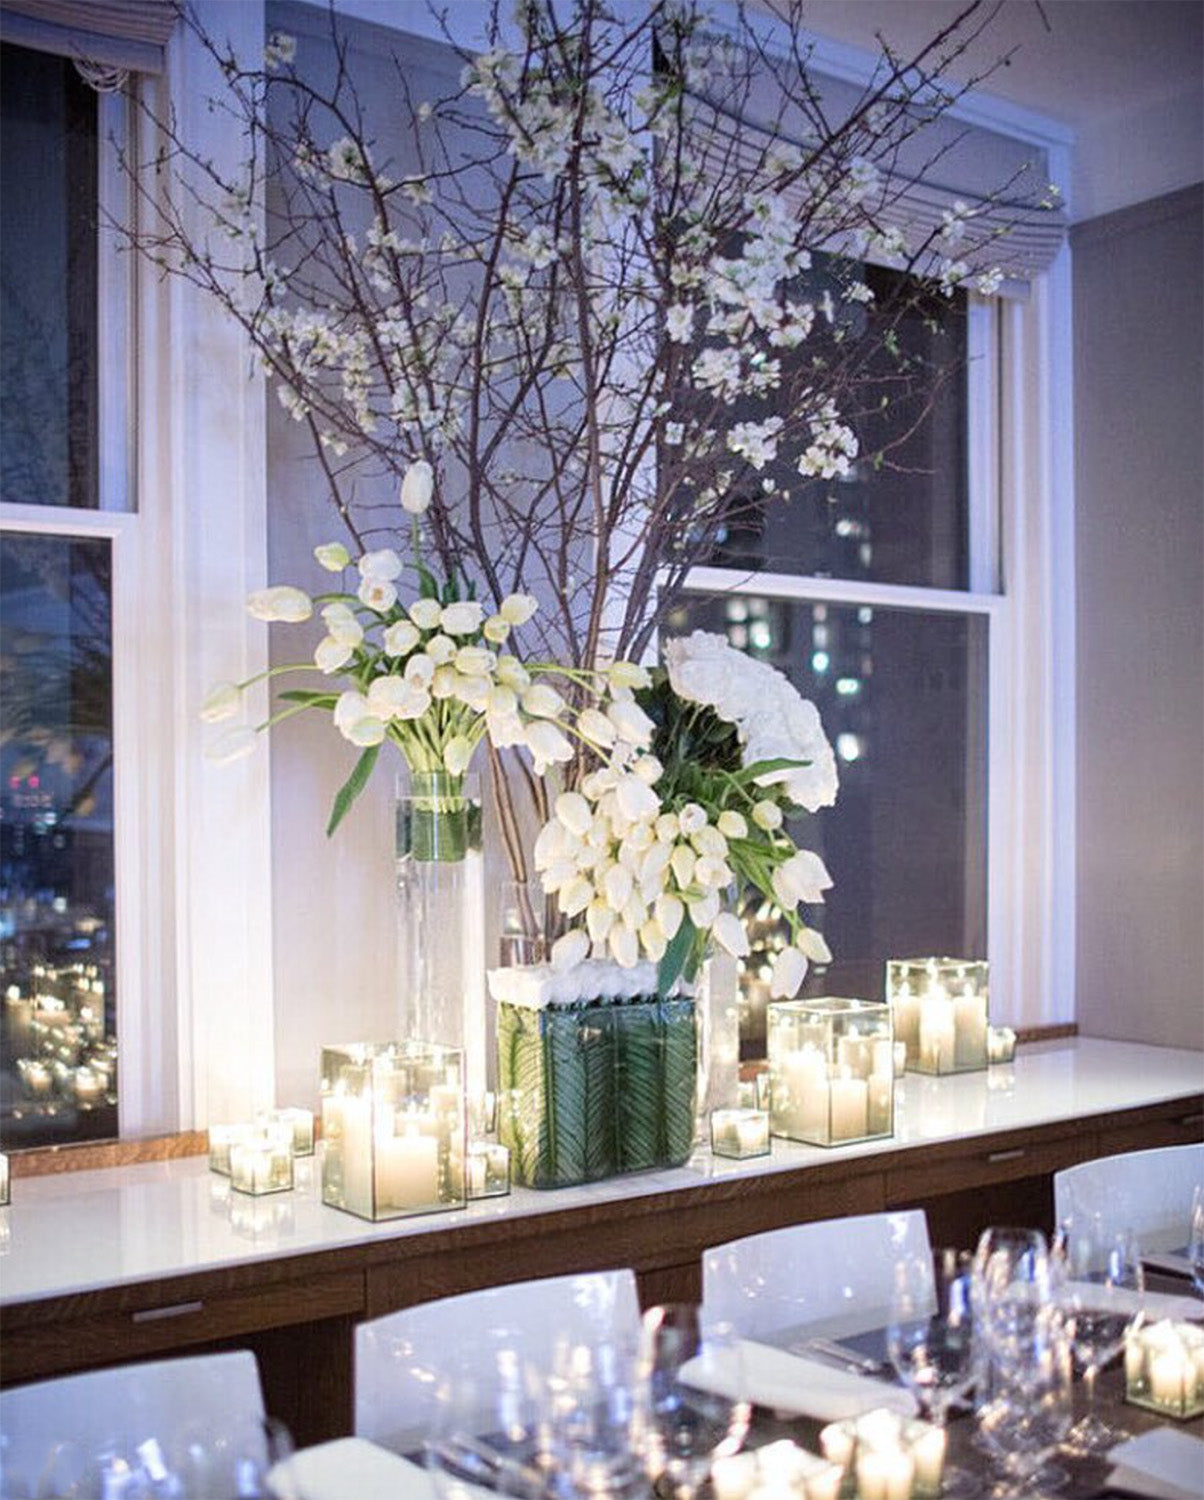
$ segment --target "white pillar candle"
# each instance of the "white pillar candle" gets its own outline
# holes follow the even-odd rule
[[[856,1035],[842,1035],[837,1040],[836,1060],[838,1068],[847,1069],[851,1077],[866,1078],[872,1070],[873,1043],[871,1039]]]
[[[919,1064],[922,1069],[936,1073],[949,1070],[953,1065],[955,1057],[955,1024],[953,1003],[942,989],[925,996],[920,1003],[919,1044]]]
[[[856,1466],[859,1500],[910,1500],[914,1477],[914,1462],[911,1455],[902,1448],[859,1451]]]
[[[908,1055],[906,1042],[896,1041],[893,1048],[893,1071],[896,1078],[903,1077],[906,1071]]]
[[[831,1140],[850,1140],[862,1138],[868,1133],[868,1085],[866,1080],[853,1078],[838,1078],[830,1082],[831,1103]]]
[[[467,1194],[469,1198],[480,1198],[485,1197],[488,1165],[483,1152],[475,1145],[470,1145],[468,1149],[467,1166]]]
[[[764,1111],[751,1110],[742,1113],[740,1118],[736,1120],[736,1143],[741,1155],[746,1156],[768,1153],[769,1147],[768,1115]]]
[[[786,1134],[812,1140],[827,1140],[829,1125],[829,1089],[826,1060],[816,1047],[805,1047],[784,1056],[780,1078],[782,1098],[773,1100],[775,1125]]]
[[[894,1032],[896,1037],[905,1047],[909,1060],[914,1060],[919,1051],[919,1032],[920,1012],[918,996],[912,993],[911,988],[906,986],[893,999]]]
[[[955,1047],[955,1066],[960,1069],[979,1069],[987,1062],[987,1004],[985,996],[975,993],[967,993],[957,998],[954,1003]]]
[[[746,1500],[756,1485],[758,1472],[756,1454],[748,1452],[714,1459],[711,1468],[711,1491],[716,1500]]]
[[[878,1135],[890,1134],[892,1129],[893,1077],[889,1075],[884,1076],[874,1073],[868,1081],[867,1134]]]
[[[10,1204],[11,1191],[10,1164],[7,1154],[0,1153],[0,1207]]]
[[[337,1093],[324,1100],[323,1128],[328,1140],[328,1150],[338,1150],[341,1168],[343,1205],[354,1212],[369,1216],[373,1213],[372,1176],[372,1107],[371,1098]]]
[[[385,1210],[405,1210],[434,1205],[438,1200],[438,1141],[412,1129],[408,1134],[397,1136],[378,1136],[376,1143],[376,1179],[378,1208]]]
[[[886,1077],[893,1077],[896,1071],[895,1066],[895,1058],[896,1046],[889,1038],[880,1038],[873,1041],[871,1051],[871,1074]]]
[[[1124,1364],[1126,1384],[1130,1388],[1138,1384],[1144,1379],[1146,1358],[1144,1345],[1141,1335],[1137,1333],[1129,1336],[1126,1341],[1124,1353]]]
[[[822,1452],[829,1462],[840,1467],[842,1471],[847,1470],[852,1460],[856,1444],[855,1432],[852,1424],[845,1422],[834,1422],[824,1427],[821,1431],[819,1437]]]
[[[926,1423],[916,1423],[913,1436],[909,1436],[909,1446],[915,1467],[915,1486],[926,1494],[936,1495],[940,1493],[947,1443],[947,1435],[944,1428]]]
[[[1180,1345],[1167,1347],[1149,1356],[1148,1373],[1151,1397],[1160,1404],[1175,1408],[1194,1402],[1196,1391],[1196,1375],[1194,1363]]]

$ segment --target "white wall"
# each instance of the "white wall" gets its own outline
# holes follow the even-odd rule
[[[1169,1045],[1204,1047],[1204,499],[1202,491],[1204,189],[1197,187],[1078,226],[1072,235],[1074,271],[1077,564],[1078,836],[1077,1013],[1082,1032]]]

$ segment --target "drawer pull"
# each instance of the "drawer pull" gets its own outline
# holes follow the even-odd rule
[[[1197,1112],[1197,1113],[1186,1115],[1180,1118],[1177,1123],[1180,1128],[1189,1129],[1197,1129],[1204,1124],[1204,1113]]]
[[[997,1164],[1017,1160],[1026,1155],[1026,1148],[1015,1148],[1006,1150],[1001,1150],[988,1153],[986,1159],[989,1164]]]
[[[203,1301],[192,1301],[182,1303],[137,1311],[130,1315],[133,1323],[143,1323],[178,1317],[201,1311],[204,1305]]]

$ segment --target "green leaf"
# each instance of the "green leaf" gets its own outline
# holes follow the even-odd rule
[[[683,916],[677,931],[661,959],[658,968],[658,991],[663,996],[667,995],[673,985],[682,973],[694,943],[696,931],[688,916]]]
[[[281,700],[317,707],[333,709],[338,702],[338,695],[324,691],[294,689],[281,692],[277,695]]]
[[[746,787],[759,777],[779,771],[805,767],[811,764],[810,760],[779,757],[757,761],[733,774],[733,779]]]
[[[374,769],[380,750],[379,743],[364,750],[350,775],[335,797],[329,822],[326,831],[327,837],[331,836],[363,790]]]
[[[419,578],[420,590],[420,597],[439,599],[439,588],[434,576],[424,564],[416,560],[415,568]]]

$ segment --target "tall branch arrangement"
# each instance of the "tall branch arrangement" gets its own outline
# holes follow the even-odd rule
[[[446,98],[417,99],[399,64],[393,100],[414,146],[412,161],[394,162],[379,147],[337,18],[330,16],[334,70],[319,88],[290,36],[273,36],[261,66],[248,70],[213,36],[203,36],[228,82],[220,105],[244,124],[248,153],[237,174],[224,174],[163,120],[164,151],[141,183],[150,209],[137,248],[214,296],[248,335],[288,412],[312,434],[334,507],[361,552],[406,526],[400,509],[381,512],[379,481],[425,459],[437,475],[428,533],[446,573],[471,577],[494,607],[515,591],[543,599],[540,649],[580,664],[641,653],[725,522],[789,500],[789,488],[765,472],[785,459],[800,479],[843,475],[859,454],[858,420],[883,399],[883,360],[912,294],[879,300],[863,279],[858,259],[871,251],[946,293],[969,280],[993,231],[961,206],[916,244],[893,227],[899,151],[958,100],[939,81],[986,29],[996,7],[974,0],[924,48],[906,60],[887,50],[856,106],[833,116],[810,70],[800,0],[779,7],[786,52],[770,52],[741,10],[721,32],[696,0],[653,0],[636,23],[615,20],[603,0],[522,0],[515,23],[495,15],[491,51],[462,58],[461,85]],[[809,274],[818,249],[844,254],[820,279]],[[208,209],[207,232],[194,230],[196,199]]]

